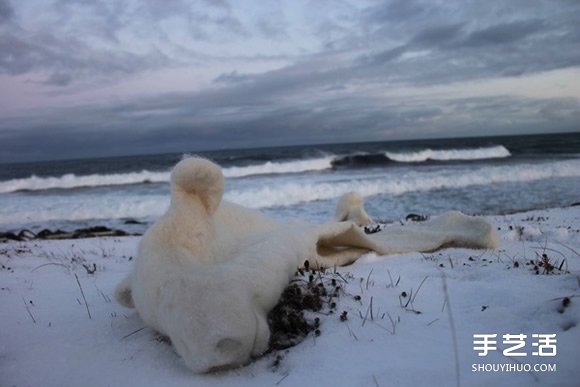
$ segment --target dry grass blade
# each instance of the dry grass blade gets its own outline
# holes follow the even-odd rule
[[[424,283],[428,278],[428,276],[426,276],[422,281],[414,294],[411,300],[411,304],[412,306],[420,290]]]
[[[460,374],[459,359],[457,338],[455,325],[454,320],[449,301],[449,296],[445,274],[442,272],[443,291],[444,291],[445,304],[447,304],[447,312],[449,320],[450,326],[453,345],[455,364],[456,387],[460,387]]]
[[[358,337],[356,335],[352,330],[348,322],[345,323],[347,324],[345,324],[348,330],[350,335],[356,340],[354,341],[359,341]]]
[[[122,337],[121,340],[123,340],[141,331],[145,329],[147,327],[144,327],[140,328]]]
[[[284,375],[277,383],[274,384],[277,386],[281,384],[281,382],[289,376],[289,373],[287,373],[285,374]]]
[[[68,266],[64,264],[60,263],[53,262],[47,263],[46,263],[36,267],[30,271],[33,272],[41,268],[46,266],[55,265],[64,267],[68,269]]]
[[[79,279],[76,273],[74,274],[78,285],[83,299],[85,304],[89,319],[93,319],[92,318],[88,304],[82,287],[80,283]]]
[[[372,273],[374,269],[371,269],[367,277],[366,282],[366,290],[368,290],[370,279]]]
[[[34,324],[36,324],[36,321],[29,308],[27,303],[26,302],[24,298],[22,298],[22,300],[26,309],[26,310],[31,318]]]

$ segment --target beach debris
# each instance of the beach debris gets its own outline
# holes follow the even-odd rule
[[[100,237],[111,237],[130,236],[141,235],[139,234],[129,233],[125,231],[117,229],[113,229],[103,226],[95,226],[93,227],[76,229],[72,231],[64,231],[60,229],[52,230],[48,229],[44,229],[35,234],[35,233],[27,229],[23,229],[17,234],[13,232],[8,232],[0,233],[0,242],[15,241],[27,241],[39,239],[45,240],[76,239]]]
[[[142,225],[147,223],[140,221],[139,221],[135,219],[131,218],[125,219],[123,223],[126,225]]]
[[[525,265],[532,268],[531,269],[536,275],[543,274],[547,275],[552,274],[565,274],[569,273],[567,267],[567,263],[565,258],[555,260],[551,258],[544,252],[540,255],[538,252],[536,259],[532,259],[528,261]]]
[[[418,222],[422,222],[428,220],[430,216],[413,213],[409,213],[405,218],[406,221]]]
[[[316,337],[322,334],[320,316],[329,316],[335,313],[338,298],[345,294],[343,289],[346,281],[341,275],[329,270],[317,270],[312,268],[307,260],[305,261],[302,268],[298,268],[294,277],[283,292],[278,303],[268,314],[268,322],[271,333],[269,346],[271,350],[282,350],[296,345],[303,341],[311,332]],[[342,312],[339,318],[342,322],[347,320],[347,312]]]
[[[383,230],[385,226],[384,224],[371,224],[373,225],[368,225],[364,227],[364,230],[365,234],[372,234],[377,233]]]

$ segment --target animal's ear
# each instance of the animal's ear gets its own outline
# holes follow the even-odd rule
[[[209,214],[213,214],[217,209],[222,199],[224,188],[224,179],[221,168],[216,164],[208,160],[200,158],[193,157],[187,158],[179,162],[174,168],[171,175],[172,187],[174,193],[179,192],[198,196],[203,204],[206,208]]]

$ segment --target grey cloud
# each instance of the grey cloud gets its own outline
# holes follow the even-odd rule
[[[54,14],[53,16],[57,21],[55,30],[59,32],[64,36],[68,35],[81,36],[90,41],[99,41],[114,45],[119,43],[118,35],[127,23],[127,18],[130,12],[129,2],[125,1],[79,0],[56,0],[52,9]]]
[[[321,47],[332,52],[336,50],[362,52],[354,62],[334,61],[324,68],[314,63],[313,71],[293,72],[296,66],[256,76],[246,76],[233,70],[216,77],[214,84],[233,84],[255,80],[256,86],[272,87],[296,89],[291,83],[277,77],[294,79],[298,85],[328,87],[342,77],[341,83],[371,80],[387,83],[440,83],[482,78],[496,75],[509,76],[577,65],[579,60],[577,45],[580,33],[572,14],[580,8],[572,3],[553,7],[541,2],[526,1],[513,4],[522,8],[515,21],[503,2],[487,2],[485,7],[479,3],[447,2],[441,3],[413,0],[397,0],[370,7],[359,15],[359,26],[350,19],[348,29],[330,17],[320,21],[317,28],[338,28],[338,40],[321,40]],[[96,75],[100,82],[106,75],[121,76],[159,68],[208,60],[191,49],[192,45],[180,45],[164,36],[163,53],[155,49],[138,55],[113,45],[108,49],[95,49],[88,40],[65,38],[50,34],[52,41],[38,40],[39,33],[14,35],[6,32],[1,40],[0,69],[7,73],[46,72],[45,84],[64,86],[63,73],[70,78],[69,85],[79,78],[88,79]],[[187,20],[192,38],[218,43],[222,40],[250,38],[253,30],[276,39],[284,39],[284,15],[279,12],[269,19],[257,19],[253,28],[243,25],[228,2],[212,3],[211,8],[181,0],[144,2],[131,13],[125,8],[115,9],[101,1],[59,0],[63,18],[74,15],[74,7],[90,7],[101,21],[90,27],[100,31],[108,29],[113,36],[125,25],[130,33],[146,29],[163,34],[160,22],[171,17]],[[430,49],[428,54],[418,58],[405,58],[403,54]],[[308,64],[311,59],[288,56],[288,60]],[[316,59],[327,54],[322,51],[311,55]]]
[[[457,43],[461,35],[463,24],[455,24],[451,25],[444,25],[429,27],[419,32],[406,43],[398,46],[378,53],[371,56],[364,56],[362,62],[371,65],[381,65],[399,58],[405,53],[417,49],[433,49],[449,47]]]
[[[0,0],[0,23],[10,20],[13,16],[14,15],[14,11],[11,5],[9,0]]]
[[[458,39],[465,24],[461,23],[462,24],[448,24],[430,27],[427,28],[421,31],[410,40],[409,45],[412,46],[428,47],[439,46],[445,46]]]
[[[393,1],[386,1],[374,6],[368,8],[365,12],[365,20],[371,23],[380,25],[389,22],[395,22],[395,23],[408,21],[420,17],[427,12],[428,6],[417,1],[413,0],[395,0]]]
[[[514,0],[507,2],[492,1],[484,2],[437,2],[412,0],[408,1],[396,0],[369,8],[362,21],[379,27],[372,32],[371,37],[376,40],[383,38],[392,43],[388,49],[380,51],[379,57],[392,50],[393,40],[398,41],[398,47],[406,46],[407,50],[423,48],[449,49],[448,59],[460,58],[465,55],[472,56],[485,66],[492,57],[501,53],[495,50],[513,49],[518,53],[528,50],[531,51],[544,52],[567,45],[556,57],[575,57],[574,53],[577,49],[580,28],[575,17],[580,11],[580,3],[560,1],[551,2]],[[461,51],[470,48],[487,50],[477,55]],[[525,46],[510,47],[523,41],[527,42]],[[437,55],[425,58],[435,63]],[[550,62],[550,57],[545,57],[540,63]],[[522,63],[527,60],[523,54]],[[515,15],[514,8],[518,11]]]
[[[90,48],[83,42],[75,38],[60,39],[50,34],[33,34],[17,36],[11,33],[0,34],[0,73],[15,75],[23,74],[32,72],[49,74],[44,83],[52,85],[64,86],[71,83],[73,79],[77,77],[110,78],[116,75],[124,75],[160,67],[167,64],[167,59],[161,52],[151,52],[141,55],[120,51],[106,50]]]
[[[359,62],[368,65],[373,66],[382,65],[388,62],[395,60],[408,51],[409,45],[405,44],[391,49],[386,50],[370,56],[366,55],[360,58]]]
[[[442,2],[403,0],[383,3],[353,16],[347,23],[331,20],[326,21],[337,30],[324,39],[317,35],[320,51],[298,54],[283,51],[280,55],[288,65],[271,71],[250,74],[234,66],[216,77],[207,89],[147,98],[133,97],[116,106],[89,106],[37,112],[26,117],[3,117],[0,127],[3,145],[14,153],[0,155],[0,159],[37,157],[26,145],[53,135],[45,143],[63,152],[67,150],[58,143],[70,143],[86,156],[101,153],[189,151],[205,147],[287,144],[300,140],[317,142],[383,139],[386,133],[404,134],[405,127],[426,135],[437,129],[450,135],[471,133],[479,125],[494,134],[555,128],[559,130],[577,130],[580,114],[577,100],[528,99],[502,96],[470,99],[412,98],[393,99],[380,95],[382,90],[403,86],[419,87],[534,73],[580,65],[580,28],[575,17],[580,11],[580,2],[518,0],[479,2]],[[138,54],[126,51],[112,39],[102,38],[97,49],[91,39],[41,32],[28,32],[0,29],[0,74],[42,74],[45,85],[68,86],[80,80],[109,81],[140,72],[184,64],[216,62],[216,56],[201,56],[185,43],[183,49],[167,36],[155,41],[164,43],[162,52],[154,49]],[[263,37],[271,26],[243,24],[226,2],[217,7],[192,9],[189,2],[174,0],[145,2],[130,16],[124,8],[111,22],[112,36],[121,28],[150,29],[152,35],[161,34],[163,21],[178,17],[197,27],[191,33],[212,43],[225,39],[243,42],[244,38],[256,33]],[[63,2],[63,14],[73,14],[76,6],[90,6],[79,0]],[[235,57],[232,62],[252,61],[254,53],[243,58]],[[104,22],[89,26],[97,30],[108,27]],[[325,20],[320,20],[311,29],[324,28]],[[282,29],[273,39],[285,39]],[[511,7],[519,9],[516,15],[507,11]],[[262,60],[267,57],[259,52],[255,57]],[[103,16],[110,10],[100,8]],[[224,61],[233,58],[224,53]],[[282,25],[288,32],[293,26]]]
[[[44,81],[40,82],[47,85],[58,86],[62,86],[60,87],[68,86],[73,80],[72,76],[69,74],[64,73],[60,72],[56,72],[52,74]]]
[[[495,25],[479,30],[473,32],[461,43],[464,45],[478,47],[488,45],[503,44],[512,43],[525,38],[541,30],[544,24],[541,20],[526,20],[528,21],[523,21],[508,23],[503,23]]]
[[[217,91],[166,95],[154,98],[145,98],[120,105],[99,107],[89,106],[72,110],[63,109],[52,113],[41,112],[24,128],[16,131],[2,140],[5,145],[0,161],[41,157],[29,145],[40,143],[48,150],[45,159],[57,148],[70,157],[67,149],[75,149],[75,155],[90,156],[132,153],[188,152],[210,148],[249,146],[286,145],[302,142],[334,142],[384,139],[390,132],[398,136],[404,135],[404,128],[414,128],[414,136],[429,135],[434,128],[445,129],[447,134],[466,135],[479,125],[485,131],[479,134],[505,134],[515,131],[533,132],[550,125],[554,130],[565,131],[575,130],[580,116],[580,103],[573,99],[538,99],[510,97],[506,96],[452,99],[422,98],[418,97],[379,99],[361,95],[320,94],[306,99],[297,94],[294,98],[265,102],[266,95],[238,94],[224,100],[227,90]],[[7,119],[2,122],[0,129],[17,126],[19,121]]]
[[[562,7],[547,6],[542,3],[533,3],[542,7],[536,11],[528,2],[516,20],[511,20],[511,16],[502,16],[501,7],[497,8],[498,3],[490,3],[490,16],[451,24],[427,6],[419,13],[431,16],[427,26],[410,22],[405,28],[414,32],[397,46],[368,55],[363,55],[362,59],[353,65],[353,69],[360,67],[360,71],[352,71],[354,77],[366,77],[392,84],[411,84],[416,86],[504,76],[516,76],[580,65],[580,51],[577,46],[580,36],[580,27],[571,15],[580,12],[580,3],[558,4]],[[423,51],[423,55],[405,58],[404,54],[411,53],[415,51]],[[388,31],[380,30],[381,36],[388,35]],[[395,32],[395,36],[401,37]]]
[[[229,2],[226,0],[204,0],[204,3],[212,7],[222,8],[227,10],[231,10],[231,6]]]
[[[221,74],[212,81],[215,83],[235,84],[238,83],[248,81],[252,79],[249,75],[241,74],[234,70],[234,71],[227,73],[225,73]]]
[[[261,18],[257,20],[256,25],[259,32],[265,37],[269,39],[276,38],[287,38],[286,28],[287,28],[286,22],[280,14],[271,15],[267,18]]]
[[[205,40],[222,39],[216,31],[229,31],[229,36],[247,36],[245,28],[233,14],[227,1],[212,2],[209,10],[205,3],[196,5],[182,0],[142,2],[137,8],[131,8],[126,1],[115,2],[75,0],[56,0],[51,9],[51,17],[58,22],[49,31],[43,23],[27,30],[16,24],[0,29],[0,73],[14,75],[29,74],[41,84],[53,86],[66,86],[81,81],[84,85],[117,80],[121,77],[145,71],[186,64],[199,59],[196,53],[177,42],[170,41],[160,24],[165,18],[176,17],[184,21],[189,27],[190,36]],[[147,44],[137,51],[120,43],[118,35],[123,32],[127,36],[139,37],[144,43],[150,38],[161,39],[163,44]],[[12,16],[12,9],[6,0],[0,0],[0,18]]]
[[[222,39],[231,39],[235,37],[249,35],[246,27],[234,13],[229,2],[222,0],[218,1],[206,0],[200,1],[172,0],[170,1],[151,1],[141,2],[139,8],[134,13],[128,13],[123,19],[129,32],[135,32],[134,29],[142,30],[146,33],[154,33],[165,38],[165,43],[172,45],[177,43],[170,40],[166,35],[161,22],[166,21],[180,21],[187,25],[187,32],[192,40],[219,42]]]

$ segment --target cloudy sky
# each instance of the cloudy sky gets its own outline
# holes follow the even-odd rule
[[[142,0],[0,0],[0,162],[197,150],[295,144],[573,131],[580,131],[580,1],[574,0],[310,0]]]

